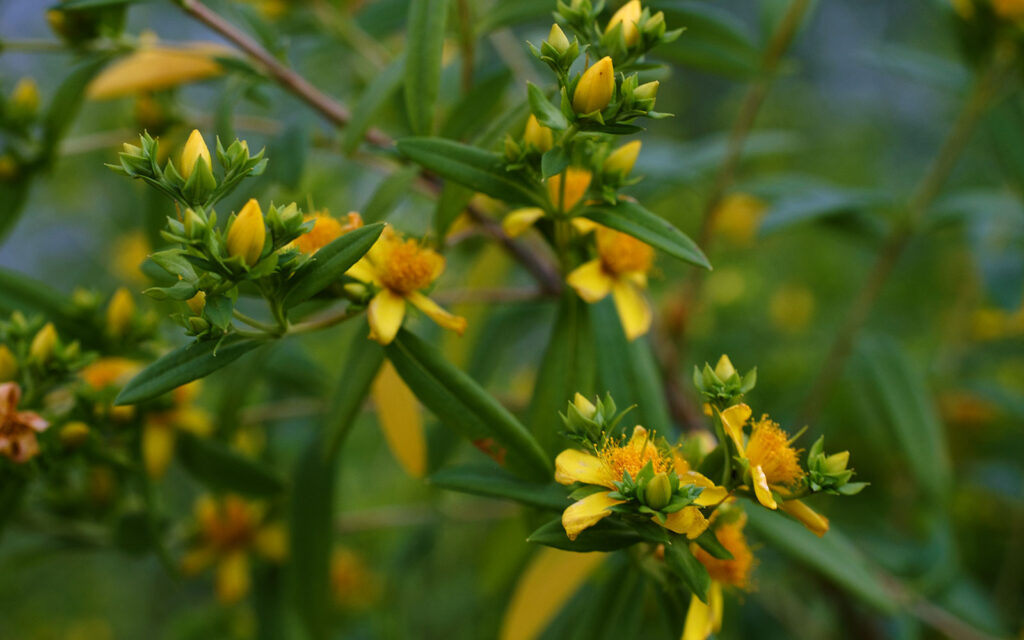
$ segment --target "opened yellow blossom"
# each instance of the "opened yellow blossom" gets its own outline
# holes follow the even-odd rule
[[[249,555],[254,552],[266,559],[278,563],[284,560],[287,553],[287,542],[285,529],[277,523],[267,523],[266,510],[262,505],[247,501],[235,495],[227,495],[221,501],[208,496],[201,497],[196,503],[195,510],[198,532],[196,542],[181,561],[182,571],[189,575],[197,574],[213,564],[217,564],[216,587],[218,599],[225,604],[237,602],[248,593],[250,585]]]
[[[556,457],[555,480],[567,486],[576,482],[615,490],[615,483],[623,481],[627,473],[634,479],[649,463],[655,474],[669,472],[676,463],[672,457],[657,447],[651,434],[643,426],[636,426],[630,439],[624,443],[610,443],[595,455],[575,449],[566,449]],[[569,540],[575,540],[582,531],[592,526],[612,513],[609,509],[627,501],[611,498],[610,492],[598,491],[572,504],[563,512],[562,523]],[[668,529],[694,539],[707,528],[707,521],[696,506],[688,506],[668,515],[664,523],[652,516],[653,521]],[[694,471],[685,480],[680,477],[680,485],[693,484],[715,486],[710,481]],[[699,498],[695,502],[698,506],[708,500]]]
[[[342,235],[348,232],[363,226],[363,220],[358,212],[349,212],[344,221],[340,221],[325,210],[306,217],[305,219],[315,221],[312,229],[295,239],[291,245],[302,253],[312,255]]]
[[[741,403],[728,408],[721,414],[722,423],[727,434],[733,441],[740,456],[748,461],[753,488],[758,501],[764,506],[773,510],[778,508],[778,504],[772,494],[772,489],[778,487],[787,487],[803,477],[804,473],[799,464],[797,450],[792,447],[787,433],[765,415],[752,425],[750,437],[744,446],[743,428],[752,414],[750,407]]]
[[[386,345],[392,341],[400,328],[405,315],[407,302],[419,309],[442,327],[455,331],[461,335],[467,326],[465,318],[451,314],[421,292],[438,278],[444,270],[445,262],[444,257],[413,239],[403,240],[389,225],[366,256],[350,269],[347,274],[363,282],[372,284],[379,288],[368,306],[368,319],[370,326],[370,338]]]
[[[712,556],[697,545],[691,545],[691,549],[698,560],[705,566],[712,581],[707,594],[707,603],[702,602],[698,597],[692,596],[685,623],[682,640],[704,640],[721,629],[723,609],[722,586],[731,586],[743,589],[748,588],[750,575],[754,562],[754,557],[743,533],[747,517],[741,514],[738,518],[727,523],[720,523],[714,529],[715,538],[733,555],[732,559],[719,559]]]
[[[224,69],[217,59],[233,56],[231,49],[214,43],[194,43],[176,47],[159,46],[154,36],[142,38],[142,44],[138,50],[114,62],[92,80],[87,90],[87,97],[94,100],[109,99],[133,95],[142,92],[162,90],[215,77],[223,73]]]
[[[648,245],[626,234],[604,227],[597,227],[596,235],[597,258],[581,265],[568,275],[567,282],[587,303],[596,303],[611,293],[627,339],[632,340],[648,332],[652,320],[652,311],[643,294],[647,281],[647,275],[653,260],[653,249]]]
[[[179,387],[171,392],[172,406],[169,410],[147,414],[143,427],[142,440],[142,449],[144,465],[148,474],[155,478],[162,477],[169,465],[174,453],[178,430],[183,430],[201,437],[206,437],[212,432],[213,426],[211,415],[194,404],[200,390],[200,380]]]

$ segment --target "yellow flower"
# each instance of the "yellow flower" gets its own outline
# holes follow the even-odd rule
[[[780,505],[781,509],[795,518],[803,524],[806,528],[819,537],[822,537],[829,530],[829,522],[827,518],[819,514],[798,499],[793,499],[784,501]]]
[[[348,275],[366,283],[371,283],[380,288],[368,306],[368,319],[371,331],[369,337],[385,345],[392,341],[400,328],[405,315],[407,301],[416,307],[441,326],[454,331],[461,335],[467,326],[465,318],[451,314],[421,292],[438,278],[444,270],[445,262],[443,256],[411,239],[404,240],[388,226],[367,255],[348,271]]]
[[[142,368],[141,364],[135,361],[124,358],[114,357],[106,357],[98,360],[88,365],[79,372],[80,378],[96,391],[101,391],[112,386],[123,386]]]
[[[200,159],[203,159],[207,168],[212,171],[212,162],[210,152],[200,132],[195,128],[191,133],[182,151],[180,162],[180,175],[187,180],[191,175]]]
[[[183,557],[181,565],[184,573],[194,575],[212,565],[217,564],[216,586],[218,598],[224,604],[236,603],[247,594],[250,584],[249,555],[253,552],[273,562],[281,562],[287,554],[287,543],[285,531],[280,525],[266,522],[265,510],[261,505],[247,501],[235,495],[227,495],[220,502],[209,496],[200,497],[195,506],[195,515],[199,530],[196,543]]]
[[[992,7],[995,13],[1002,18],[1009,20],[1024,20],[1024,1],[1020,0],[992,0]]]
[[[752,245],[756,237],[761,220],[764,216],[767,207],[764,202],[753,196],[742,193],[734,193],[724,197],[717,207],[713,218],[715,230],[733,244],[742,247],[748,247]]]
[[[214,77],[223,73],[223,67],[215,60],[233,55],[231,50],[221,45],[210,43],[194,43],[179,47],[160,47],[151,38],[136,51],[111,64],[92,81],[87,90],[87,97],[96,100],[109,99],[132,95],[140,92],[161,90]]]
[[[29,359],[34,362],[41,365],[46,363],[52,356],[57,346],[58,340],[58,335],[52,321],[40,329],[34,337],[30,345],[29,354]]]
[[[155,478],[163,477],[175,452],[176,430],[184,430],[203,437],[209,435],[213,427],[210,415],[201,408],[196,407],[194,403],[200,389],[200,380],[179,387],[171,392],[172,406],[169,410],[147,414],[142,435],[142,449],[144,465],[149,476]]]
[[[228,253],[232,257],[240,257],[246,265],[253,266],[259,259],[264,247],[266,236],[266,231],[263,214],[259,205],[255,199],[250,199],[243,207],[229,228],[226,241]]]
[[[385,361],[371,386],[371,395],[376,408],[378,421],[390,450],[403,469],[412,477],[421,478],[426,473],[427,459],[427,447],[422,414],[418,400],[411,390],[407,387],[393,366],[389,361]]]
[[[328,211],[321,211],[306,217],[306,220],[314,220],[314,228],[294,240],[292,245],[303,254],[312,255],[345,233],[361,227],[363,223],[360,214],[356,212],[349,212],[344,223],[331,216]]]
[[[568,486],[576,482],[615,490],[615,483],[622,481],[627,473],[634,478],[650,463],[655,474],[666,473],[674,468],[675,462],[671,456],[663,452],[655,445],[653,435],[641,426],[636,426],[630,439],[624,443],[609,443],[596,455],[573,449],[565,449],[556,458],[555,481]],[[611,498],[609,492],[598,491],[572,504],[563,512],[562,523],[569,540],[575,540],[582,531],[592,526],[612,513],[608,509],[627,501]],[[707,521],[696,506],[688,506],[669,515],[663,524],[653,515],[652,520],[673,531],[693,539],[700,535],[707,527]],[[711,482],[694,471],[685,480],[680,476],[680,485]],[[690,482],[698,476],[704,480]],[[701,503],[700,498],[694,504]]]
[[[622,32],[627,48],[635,45],[639,37],[639,30],[637,24],[641,17],[642,8],[639,0],[631,0],[624,5],[613,15],[605,29],[605,33],[609,32],[617,25],[622,23]]]
[[[107,330],[110,335],[116,337],[122,337],[128,333],[135,315],[136,307],[130,292],[122,287],[116,291],[108,305],[106,313],[106,320]]]
[[[643,294],[647,279],[647,273],[653,261],[653,249],[648,245],[626,234],[604,227],[598,227],[596,233],[598,258],[585,263],[570,273],[566,282],[575,289],[578,295],[588,303],[596,303],[611,293],[619,316],[628,339],[632,340],[646,333],[651,326],[652,314],[650,306]]]
[[[773,294],[770,303],[770,313],[773,323],[778,329],[792,333],[799,333],[807,328],[814,314],[815,303],[813,295],[810,290],[803,286],[795,285],[781,287]]]
[[[570,212],[579,204],[590,185],[592,178],[591,171],[577,167],[568,167],[564,173],[553,175],[547,181],[548,194],[550,201],[556,210],[563,212]],[[564,191],[562,185],[563,177],[565,181]]]
[[[142,283],[147,281],[139,267],[146,259],[150,252],[149,242],[143,232],[137,231],[120,236],[115,242],[110,259],[110,264],[112,272],[121,279],[135,283]]]
[[[35,114],[39,107],[40,103],[40,98],[38,87],[33,79],[28,76],[19,80],[11,94],[9,106],[12,113],[29,117]]]
[[[751,416],[751,409],[743,403],[730,407],[721,413],[723,426],[727,434],[733,441],[740,456],[749,462],[750,475],[756,497],[763,506],[773,510],[778,508],[778,504],[772,494],[772,488],[789,486],[803,477],[804,473],[798,462],[798,451],[792,447],[787,434],[766,415],[753,424],[750,436],[745,446],[743,442],[743,427]]]
[[[696,557],[706,568],[712,581],[707,595],[708,599],[706,604],[694,595],[692,596],[685,623],[682,640],[704,640],[721,629],[723,608],[722,586],[726,585],[742,588],[749,587],[749,577],[754,561],[753,555],[743,533],[747,517],[741,514],[737,520],[719,524],[714,529],[715,537],[733,555],[732,559],[716,559],[697,545],[691,545],[691,549]]]
[[[623,177],[627,176],[632,170],[634,166],[641,148],[641,141],[633,141],[621,146],[609,155],[604,162],[602,168],[605,173],[610,174],[617,174]]]
[[[341,548],[337,548],[332,552],[330,570],[330,581],[332,594],[337,605],[346,609],[364,609],[373,605],[380,597],[381,585],[378,577],[366,564],[363,558],[352,550]]]
[[[603,110],[610,102],[615,89],[614,69],[612,59],[607,55],[585,71],[578,82],[573,95],[572,104],[574,111],[579,114],[588,114]]]
[[[524,141],[527,147],[532,149],[537,152],[543,153],[551,149],[553,144],[553,134],[551,129],[540,124],[534,115],[531,114],[526,124],[524,135]]]

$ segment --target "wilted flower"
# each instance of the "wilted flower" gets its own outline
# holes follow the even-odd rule
[[[17,383],[10,382],[0,384],[0,454],[17,463],[25,463],[39,452],[36,434],[47,429],[50,424],[36,413],[27,411],[18,411],[18,406],[22,395],[21,388]]]

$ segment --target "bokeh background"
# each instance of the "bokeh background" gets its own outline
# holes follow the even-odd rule
[[[835,553],[809,558],[773,530],[752,528],[759,561],[752,591],[729,596],[722,638],[853,638],[1004,637],[1021,633],[1024,607],[1024,229],[1020,62],[976,127],[954,168],[895,267],[802,445],[824,433],[829,450],[849,449],[859,478],[872,485],[856,497],[815,503],[832,521]],[[682,322],[688,328],[686,349],[665,351],[688,396],[691,368],[727,352],[739,369],[758,366],[758,385],[748,402],[796,431],[832,341],[886,239],[950,131],[978,73],[963,45],[961,18],[942,2],[833,0],[813,3],[754,124],[728,202],[706,252],[714,264],[696,305],[679,306],[689,268],[661,259],[651,287],[661,334]],[[404,175],[366,149],[343,154],[343,137],[301,102],[245,70],[160,95],[155,113],[143,113],[136,98],[85,102],[52,169],[35,180],[18,224],[0,245],[0,266],[30,275],[62,291],[146,287],[137,265],[154,246],[169,203],[103,167],[145,126],[174,149],[193,128],[269,149],[269,171],[220,207],[231,211],[249,196],[343,213],[372,207],[408,233],[427,233],[433,201],[400,186]],[[408,476],[393,460],[369,406],[351,434],[340,469],[336,539],[355,567],[337,586],[337,638],[485,638],[497,635],[510,594],[532,550],[524,541],[532,520],[512,504],[448,493]],[[106,544],[87,545],[57,522],[25,518],[7,528],[0,549],[0,638],[250,638],[267,612],[258,592],[240,607],[216,604],[209,579],[174,578],[154,557]],[[694,236],[741,99],[756,75],[767,39],[788,3],[775,0],[678,0],[652,2],[684,36],[653,55],[665,64],[657,106],[675,117],[650,123],[635,173],[646,177],[630,191],[648,206]],[[263,457],[288,470],[327,410],[342,354],[355,331],[346,328],[280,344],[208,379],[201,398],[225,441],[252,432]],[[320,88],[352,105],[401,51],[408,0],[279,2],[210,2],[231,21],[249,30]],[[446,121],[459,99],[460,62],[454,33],[443,77],[441,128],[461,124],[477,132],[524,98],[525,81],[547,78],[524,44],[546,38],[553,2],[471,0],[476,37],[475,79],[494,99],[467,121]],[[553,303],[515,302],[485,307],[469,302],[457,307],[474,326],[464,339],[434,334],[451,358],[515,410],[525,410],[549,329]],[[20,77],[32,76],[48,100],[75,63],[75,54],[29,43],[57,43],[44,18],[45,2],[0,0],[0,87],[8,93]],[[525,287],[529,278],[478,237],[454,246],[441,287],[458,290],[498,281]],[[221,41],[167,1],[132,4],[125,33],[153,32],[163,41]],[[601,585],[623,574],[610,564],[573,598],[545,637],[603,637],[577,623],[596,618]],[[168,512],[185,519],[202,487],[174,465],[159,488]],[[376,111],[374,124],[397,138],[408,131],[400,88]],[[430,467],[472,453],[430,422]],[[653,604],[632,586],[634,635],[655,634]]]

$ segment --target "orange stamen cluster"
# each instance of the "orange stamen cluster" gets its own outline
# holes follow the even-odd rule
[[[616,444],[609,443],[599,452],[599,456],[612,472],[613,477],[622,479],[628,471],[632,478],[636,478],[637,474],[650,462],[655,473],[668,472],[672,467],[672,462],[670,458],[659,450],[653,441],[655,433],[651,432],[649,436],[642,442],[635,441]]]
[[[787,434],[773,421],[765,415],[758,422],[754,423],[746,449],[746,454],[752,465],[761,467],[769,484],[789,485],[802,477],[804,473],[798,462],[798,451],[791,446]]]
[[[200,514],[200,524],[203,536],[212,547],[225,551],[230,550],[247,548],[251,544],[257,528],[257,517],[252,507],[239,497],[235,496],[227,496],[222,503],[209,505]]]
[[[443,258],[433,250],[423,248],[413,239],[402,241],[396,239],[389,242],[383,254],[383,259],[377,264],[381,283],[389,289],[399,294],[407,294],[421,289],[429,285],[440,273],[444,264]]]
[[[721,559],[715,558],[701,548],[694,546],[696,558],[704,565],[712,579],[721,583],[743,588],[749,586],[749,580],[754,561],[753,554],[743,532],[744,520],[720,525],[715,530],[715,535],[718,540],[732,555],[733,559]]]
[[[650,269],[653,259],[653,250],[649,245],[626,234],[608,228],[599,228],[597,234],[597,249],[604,270],[613,275],[631,272],[645,272]]]
[[[353,211],[348,214],[344,223],[325,212],[320,212],[313,216],[307,216],[306,220],[314,220],[314,226],[310,231],[295,239],[294,246],[302,253],[311,255],[345,233],[361,227],[363,223],[359,214]]]

